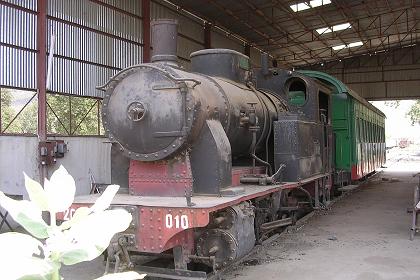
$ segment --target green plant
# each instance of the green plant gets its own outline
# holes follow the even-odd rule
[[[420,124],[420,100],[416,100],[416,102],[412,105],[410,109],[407,113],[406,116],[408,116],[410,118],[411,122],[412,125],[419,124]]]
[[[70,220],[57,225],[56,220],[56,214],[68,209],[73,202],[76,188],[74,179],[61,165],[58,170],[53,173],[50,180],[45,179],[44,188],[25,174],[25,184],[30,200],[17,201],[8,197],[0,191],[0,205],[8,211],[14,220],[22,226],[29,234],[16,233],[15,232],[0,234],[0,247],[3,251],[0,255],[1,271],[1,279],[42,280],[55,280],[62,279],[59,273],[61,264],[70,265],[91,260],[102,254],[109,244],[114,234],[126,230],[132,219],[132,215],[122,209],[106,210],[120,187],[116,185],[110,185],[91,207],[81,207],[76,210]],[[142,279],[143,275],[133,272],[119,274],[107,275],[100,279]],[[49,225],[42,218],[42,211],[49,211],[51,223]]]
[[[52,134],[73,135],[92,135],[103,134],[101,120],[98,114],[102,105],[98,99],[91,98],[47,93],[47,131]],[[21,108],[18,104],[24,104],[36,93],[14,89],[0,88],[0,121],[2,129],[6,133],[19,133],[36,134],[37,128],[37,110],[38,106],[36,97],[17,115]]]
[[[36,93],[32,92],[13,90],[4,88],[0,88],[0,102],[1,110],[0,119],[1,125],[3,132],[8,133],[13,133],[36,134],[37,128],[37,103],[36,98],[32,99],[21,112],[17,115],[22,107],[16,104],[20,103],[22,106]]]

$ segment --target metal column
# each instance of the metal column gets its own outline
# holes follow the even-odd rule
[[[37,58],[36,63],[37,83],[38,105],[38,127],[37,131],[38,135],[38,141],[41,142],[46,141],[47,136],[46,125],[46,78],[47,72],[46,65],[47,57],[46,50],[47,46],[46,37],[47,11],[47,0],[37,0],[37,27],[36,31],[37,35]],[[40,177],[41,185],[47,176],[46,168],[47,167],[40,162],[39,165]]]
[[[142,20],[143,40],[143,63],[149,63],[151,58],[151,54],[150,56],[151,51],[150,30],[150,0],[141,0],[142,2]]]

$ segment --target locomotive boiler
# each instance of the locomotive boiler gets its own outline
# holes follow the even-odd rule
[[[279,113],[286,111],[280,99],[270,92],[258,90],[251,84],[251,73],[249,58],[233,50],[219,49],[201,50],[191,54],[192,73],[186,71],[177,66],[176,47],[175,40],[165,40],[176,35],[176,23],[172,21],[161,21],[153,23],[154,45],[152,64],[143,64],[127,68],[112,78],[107,88],[102,111],[103,122],[107,136],[118,144],[122,153],[132,160],[130,185],[137,184],[138,174],[158,161],[164,161],[173,166],[188,159],[192,168],[193,186],[165,189],[155,187],[143,183],[134,194],[141,195],[157,194],[165,196],[184,195],[185,191],[200,194],[219,194],[223,189],[232,185],[232,165],[243,164],[248,158],[265,162],[256,155],[265,150],[266,143],[273,124]],[[132,174],[134,169],[139,172]]]
[[[269,68],[264,60],[262,69],[251,69],[250,58],[234,50],[220,49],[207,49],[191,53],[191,72],[178,66],[176,52],[177,23],[171,19],[152,22],[152,37],[153,51],[152,62],[131,66],[119,72],[100,88],[106,91],[103,103],[102,118],[106,134],[112,143],[112,183],[120,184],[122,192],[116,195],[111,206],[127,209],[133,216],[133,221],[128,230],[116,235],[108,251],[108,262],[116,255],[116,268],[122,262],[133,268],[132,255],[153,256],[153,261],[139,264],[136,269],[156,277],[175,279],[201,279],[219,271],[249,253],[255,245],[294,222],[307,211],[328,203],[331,186],[331,171],[330,88],[303,75],[292,71]],[[92,204],[99,195],[78,196],[69,213],[80,207]],[[165,261],[156,266],[156,258],[171,259],[169,264]]]

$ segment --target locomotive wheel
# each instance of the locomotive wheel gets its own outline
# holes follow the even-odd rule
[[[215,258],[216,267],[220,267],[225,266],[230,262],[234,260],[237,256],[236,252],[238,244],[235,239],[228,231],[221,229],[211,229],[204,232],[199,238],[197,244],[197,254],[200,256],[209,257],[214,256]],[[209,260],[206,264],[210,266],[212,265]]]

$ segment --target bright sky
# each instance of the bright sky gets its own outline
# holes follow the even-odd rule
[[[403,138],[407,138],[413,141],[420,142],[420,125],[412,126],[409,117],[406,116],[406,114],[410,109],[410,107],[414,104],[415,100],[401,100],[397,108],[385,105],[385,101],[372,101],[370,102],[384,113],[387,117],[386,122],[386,132],[387,142]]]

